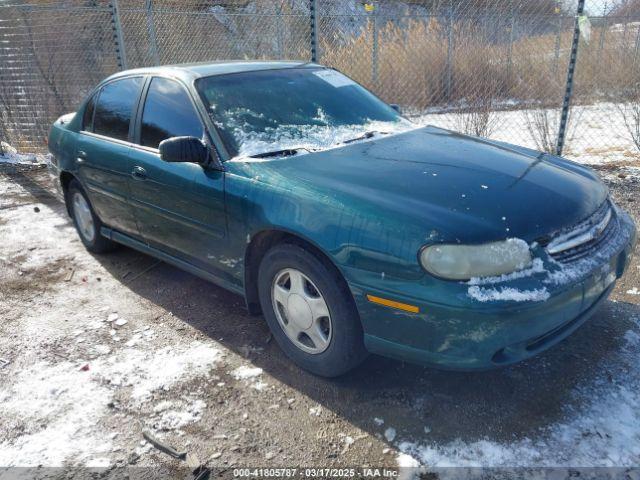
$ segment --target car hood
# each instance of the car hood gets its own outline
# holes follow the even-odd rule
[[[276,182],[317,201],[334,202],[343,208],[359,210],[363,216],[406,225],[424,232],[434,241],[454,241],[466,243],[479,243],[513,237],[532,241],[587,218],[607,197],[607,189],[592,171],[575,163],[520,147],[463,135],[434,127],[425,127],[398,134],[313,153],[269,161],[232,161],[246,175],[263,182]]]

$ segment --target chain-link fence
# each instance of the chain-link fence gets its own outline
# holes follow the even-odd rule
[[[50,123],[58,116],[75,108],[81,98],[89,92],[90,88],[106,76],[118,70],[111,10],[108,5],[68,5],[63,8],[53,3],[42,2],[37,4],[10,6],[0,5],[0,139],[28,151],[42,151]]]
[[[89,89],[105,76],[123,68],[160,64],[231,59],[313,59],[343,71],[390,103],[400,104],[407,116],[421,122],[553,152],[564,139],[564,154],[593,161],[603,158],[621,161],[639,159],[640,139],[640,0],[573,0],[377,0],[225,0],[101,0],[29,1],[0,4],[0,138],[24,150],[41,151],[50,122],[62,113],[73,111]]]
[[[518,2],[514,1],[454,2],[436,2],[428,9],[415,5],[409,7],[388,3],[369,10],[347,13],[345,2],[334,2],[334,7],[321,9],[321,34],[319,42],[322,61],[338,67],[376,92],[386,101],[402,105],[406,113],[418,120],[477,135],[494,137],[521,144],[539,143],[539,147],[551,150],[556,144],[552,137],[532,138],[528,111],[539,109],[556,109],[559,113],[564,93],[574,16],[556,7],[554,2]]]

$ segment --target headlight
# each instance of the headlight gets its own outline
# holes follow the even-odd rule
[[[512,238],[504,241],[489,243],[481,245],[461,245],[451,244],[433,245],[423,248],[420,254],[420,261],[424,269],[435,276],[455,280],[467,280],[474,277],[498,276],[526,268],[531,265],[532,259],[528,244],[523,240]]]

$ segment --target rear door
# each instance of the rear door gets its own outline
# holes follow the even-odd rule
[[[144,77],[138,76],[115,80],[104,85],[91,99],[85,111],[82,130],[79,136],[77,155],[78,175],[86,190],[95,211],[104,224],[110,227],[131,235],[138,236],[138,230],[134,214],[128,202],[129,196],[128,180],[131,172],[131,161],[130,156],[133,122],[144,82]]]
[[[147,243],[202,268],[218,267],[217,252],[225,236],[226,222],[224,207],[224,176],[222,172],[193,163],[168,163],[160,159],[158,148],[161,141],[175,136],[192,136],[208,141],[202,120],[186,87],[177,80],[163,77],[153,77],[145,89],[136,128],[136,146],[132,147],[131,154],[133,175],[129,179],[132,204],[141,233]]]

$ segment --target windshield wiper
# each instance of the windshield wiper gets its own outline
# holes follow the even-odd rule
[[[300,150],[305,150],[310,151],[304,147],[296,147],[294,148],[290,148],[271,151],[263,152],[255,154],[249,155],[249,157],[256,158],[265,158],[278,157],[282,156],[283,157],[296,155]]]
[[[316,151],[316,149],[305,147],[293,147],[291,148],[281,149],[248,155],[248,157],[255,158],[262,158],[285,157],[297,155],[302,150],[309,152]],[[339,144],[347,144],[358,141],[369,139],[373,137],[377,134],[384,135],[391,133],[392,132],[378,131],[368,131],[357,137],[343,141]]]
[[[379,134],[384,135],[388,134],[391,132],[379,131],[368,131],[366,132],[360,136],[350,139],[346,140],[341,143],[345,144],[352,143],[358,141],[369,139],[375,136],[375,134]]]

